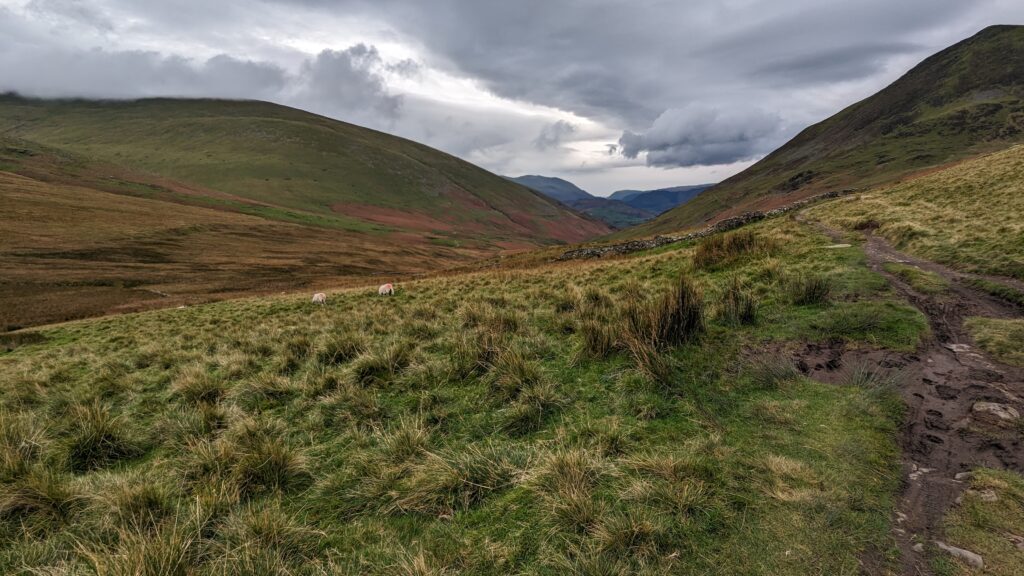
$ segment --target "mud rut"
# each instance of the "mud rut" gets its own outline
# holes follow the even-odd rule
[[[993,402],[1010,406],[1024,414],[1024,369],[999,364],[975,347],[963,324],[966,317],[1021,318],[1021,309],[971,288],[963,281],[971,276],[897,251],[880,238],[868,234],[865,247],[869,267],[886,277],[895,290],[927,316],[932,334],[916,353],[847,351],[840,345],[809,345],[795,355],[799,368],[811,377],[823,382],[838,382],[845,368],[864,361],[892,372],[899,382],[907,409],[901,437],[903,486],[894,520],[894,538],[900,550],[900,572],[907,575],[932,574],[927,555],[931,542],[942,539],[941,526],[943,516],[967,487],[966,479],[956,480],[956,475],[981,466],[1024,473],[1024,446],[1020,429],[973,410],[977,402]],[[904,263],[940,275],[951,283],[947,294],[925,295],[882,268],[886,262]],[[886,573],[884,561],[880,557],[864,558],[864,571],[869,574]],[[1019,288],[1019,283],[1010,279],[988,279]],[[837,242],[840,234],[816,224]]]

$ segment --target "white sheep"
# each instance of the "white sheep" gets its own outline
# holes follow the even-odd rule
[[[312,297],[312,303],[316,304],[325,305],[326,303],[326,293],[315,293]]]
[[[391,295],[393,296],[395,292],[393,284],[387,283],[380,286],[378,290],[378,295],[384,296],[385,295]]]

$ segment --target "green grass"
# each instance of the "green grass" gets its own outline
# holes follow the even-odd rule
[[[995,282],[981,278],[971,278],[966,281],[976,288],[1003,300],[1024,307],[1024,292],[1000,283]]]
[[[947,515],[944,522],[945,541],[949,544],[975,552],[983,557],[985,565],[983,570],[973,569],[947,556],[937,556],[934,567],[937,574],[945,576],[980,574],[991,574],[999,576],[1009,576],[1024,573],[1024,555],[1011,537],[1020,537],[1024,532],[1024,478],[1012,472],[987,469],[976,469],[961,504],[953,508]]]
[[[998,360],[1007,364],[1018,366],[1024,366],[1024,320],[1018,319],[1004,319],[974,317],[966,319],[965,326],[979,346]]]
[[[851,346],[912,348],[924,332],[924,321],[866,268],[860,250],[821,250],[830,240],[793,221],[756,226],[758,237],[773,238],[771,253],[741,252],[714,266],[694,268],[694,249],[685,247],[618,260],[476,273],[405,283],[394,298],[379,298],[371,289],[332,292],[325,307],[309,305],[306,296],[250,299],[77,322],[47,329],[0,358],[0,572],[56,567],[119,574],[140,566],[162,573],[558,574],[763,574],[854,573],[866,550],[892,555],[888,523],[899,482],[898,447],[899,404],[891,390],[867,378],[839,387],[806,380],[790,366],[767,367],[749,353],[795,341],[845,339]],[[788,279],[819,275],[832,278],[829,299],[794,306]],[[740,293],[758,302],[754,319],[745,322],[718,311]]]
[[[947,292],[949,288],[949,282],[937,274],[918,268],[918,267],[899,263],[887,262],[883,266],[886,271],[896,275],[908,283],[911,287],[920,292],[932,295],[943,294]]]
[[[963,270],[1010,277],[1024,278],[1024,164],[1024,146],[1018,146],[1004,151],[974,159],[922,177],[875,191],[826,203],[810,208],[807,213],[831,226],[855,230],[870,227],[901,250]]]

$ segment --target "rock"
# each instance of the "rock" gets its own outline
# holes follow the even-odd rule
[[[934,541],[935,545],[942,550],[959,559],[968,565],[975,568],[984,568],[984,562],[981,556],[973,552],[956,547],[948,545],[940,541]]]
[[[923,553],[924,549],[924,547],[923,543],[916,543],[911,548],[914,552],[919,553]]]
[[[851,244],[846,244],[840,243],[842,244],[835,244],[827,246],[824,247],[827,249],[836,249],[847,248],[851,247]]]
[[[1024,537],[1018,536],[1011,533],[1007,533],[1006,536],[1011,543],[1019,550],[1024,550]]]
[[[978,420],[999,426],[1011,426],[1020,418],[1020,414],[1016,409],[1009,405],[993,402],[976,402],[972,408],[973,415]]]
[[[966,491],[971,495],[976,497],[985,502],[994,502],[999,500],[999,498],[995,491],[991,489],[986,489],[980,491],[970,490]]]
[[[960,472],[955,475],[954,479],[958,481],[964,481],[973,478],[972,472]]]

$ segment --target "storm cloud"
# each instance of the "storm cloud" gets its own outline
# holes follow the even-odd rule
[[[490,0],[293,0],[0,0],[0,88],[32,95],[131,98],[151,96],[206,96],[271,100],[417,139],[498,171],[570,176],[594,192],[611,192],[611,183],[636,178],[635,187],[687,184],[725,176],[766,153],[803,128],[878,90],[925,57],[994,23],[1024,23],[1024,5],[1015,0],[909,0],[895,4],[889,0],[696,0],[684,3],[661,0],[523,0],[519,3]]]
[[[649,130],[640,134],[626,131],[619,140],[620,152],[628,158],[635,158],[645,152],[648,166],[705,166],[725,164],[752,159],[768,152],[780,144],[779,138],[782,121],[779,115],[755,109],[738,109],[724,110],[695,105],[680,109],[667,110],[656,119]]]

